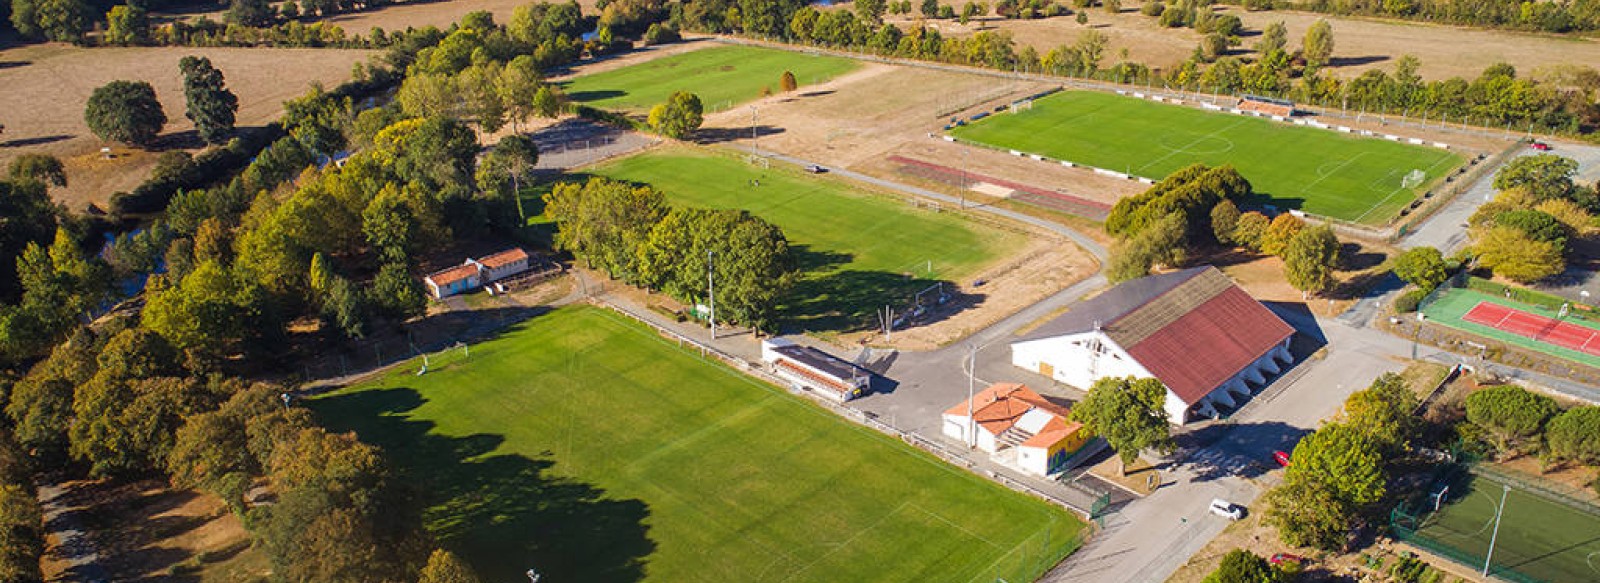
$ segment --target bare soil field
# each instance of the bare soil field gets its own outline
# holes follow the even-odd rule
[[[1298,47],[1307,28],[1319,18],[1331,21],[1336,38],[1333,73],[1350,78],[1374,67],[1392,71],[1396,60],[1407,53],[1422,60],[1421,76],[1430,80],[1458,76],[1475,79],[1487,65],[1504,60],[1526,75],[1538,67],[1561,64],[1590,65],[1600,61],[1600,42],[1595,39],[1486,30],[1452,26],[1342,17],[1290,11],[1249,12],[1235,7],[1219,7],[1219,11],[1239,15],[1248,32],[1234,54],[1249,56],[1260,31],[1274,21],[1285,21],[1291,47]],[[948,36],[966,36],[981,30],[1008,30],[1019,45],[1032,46],[1042,54],[1055,47],[1072,44],[1085,30],[1098,30],[1110,39],[1105,65],[1120,59],[1123,51],[1133,60],[1165,69],[1177,65],[1192,54],[1201,37],[1190,29],[1168,29],[1157,26],[1156,20],[1129,9],[1113,16],[1097,9],[1089,11],[1089,25],[1078,25],[1072,16],[1033,20],[1005,20],[990,16],[963,26],[953,20],[927,21],[929,26]],[[891,16],[892,21],[906,26],[917,20]]]
[[[99,557],[98,564],[112,581],[168,581],[221,582],[265,580],[271,569],[265,554],[251,546],[252,541],[241,520],[216,497],[187,490],[168,489],[162,481],[149,480],[124,484],[97,482],[70,482],[64,498],[88,530]],[[51,548],[46,550],[45,581],[73,581],[78,577],[56,558],[61,549]]]
[[[183,47],[128,48],[81,48],[55,43],[0,49],[0,87],[20,89],[0,91],[0,120],[6,131],[0,138],[0,167],[22,153],[45,153],[61,157],[66,164],[70,186],[51,190],[55,198],[77,212],[90,203],[104,203],[114,191],[132,189],[146,178],[158,154],[115,146],[115,158],[107,161],[98,152],[103,143],[86,128],[82,110],[92,90],[113,80],[143,80],[153,84],[168,119],[161,141],[164,147],[190,149],[199,145],[186,116],[178,61],[185,55],[207,56],[225,75],[227,86],[239,97],[238,126],[260,126],[281,116],[281,102],[304,93],[313,81],[330,87],[349,79],[353,64],[364,62],[373,51],[326,49],[189,48]]]
[[[403,30],[409,27],[419,28],[430,25],[443,29],[456,22],[466,13],[478,11],[490,11],[494,16],[495,22],[503,24],[509,21],[515,8],[535,3],[539,0],[442,0],[430,2],[413,1],[354,13],[337,15],[323,20],[343,28],[347,33],[366,35],[373,27],[380,27],[388,31]],[[594,0],[578,0],[586,15],[598,14]]]

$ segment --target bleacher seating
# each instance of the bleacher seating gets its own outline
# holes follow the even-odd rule
[[[1239,101],[1237,109],[1248,112],[1253,112],[1285,118],[1292,117],[1295,111],[1293,103],[1276,100],[1269,101],[1262,98],[1247,96]]]

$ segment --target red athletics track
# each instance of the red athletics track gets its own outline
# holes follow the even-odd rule
[[[1600,331],[1539,315],[1484,301],[1477,304],[1461,318],[1466,321],[1487,326],[1540,341],[1592,355],[1600,356]]]

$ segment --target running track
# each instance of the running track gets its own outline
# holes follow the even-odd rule
[[[1461,318],[1466,321],[1491,327],[1518,335],[1600,357],[1600,331],[1543,316],[1483,301],[1475,306]]]

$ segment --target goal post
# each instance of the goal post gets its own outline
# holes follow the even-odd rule
[[[1426,179],[1426,173],[1420,169],[1412,169],[1402,180],[1402,188],[1414,188],[1421,185]]]

